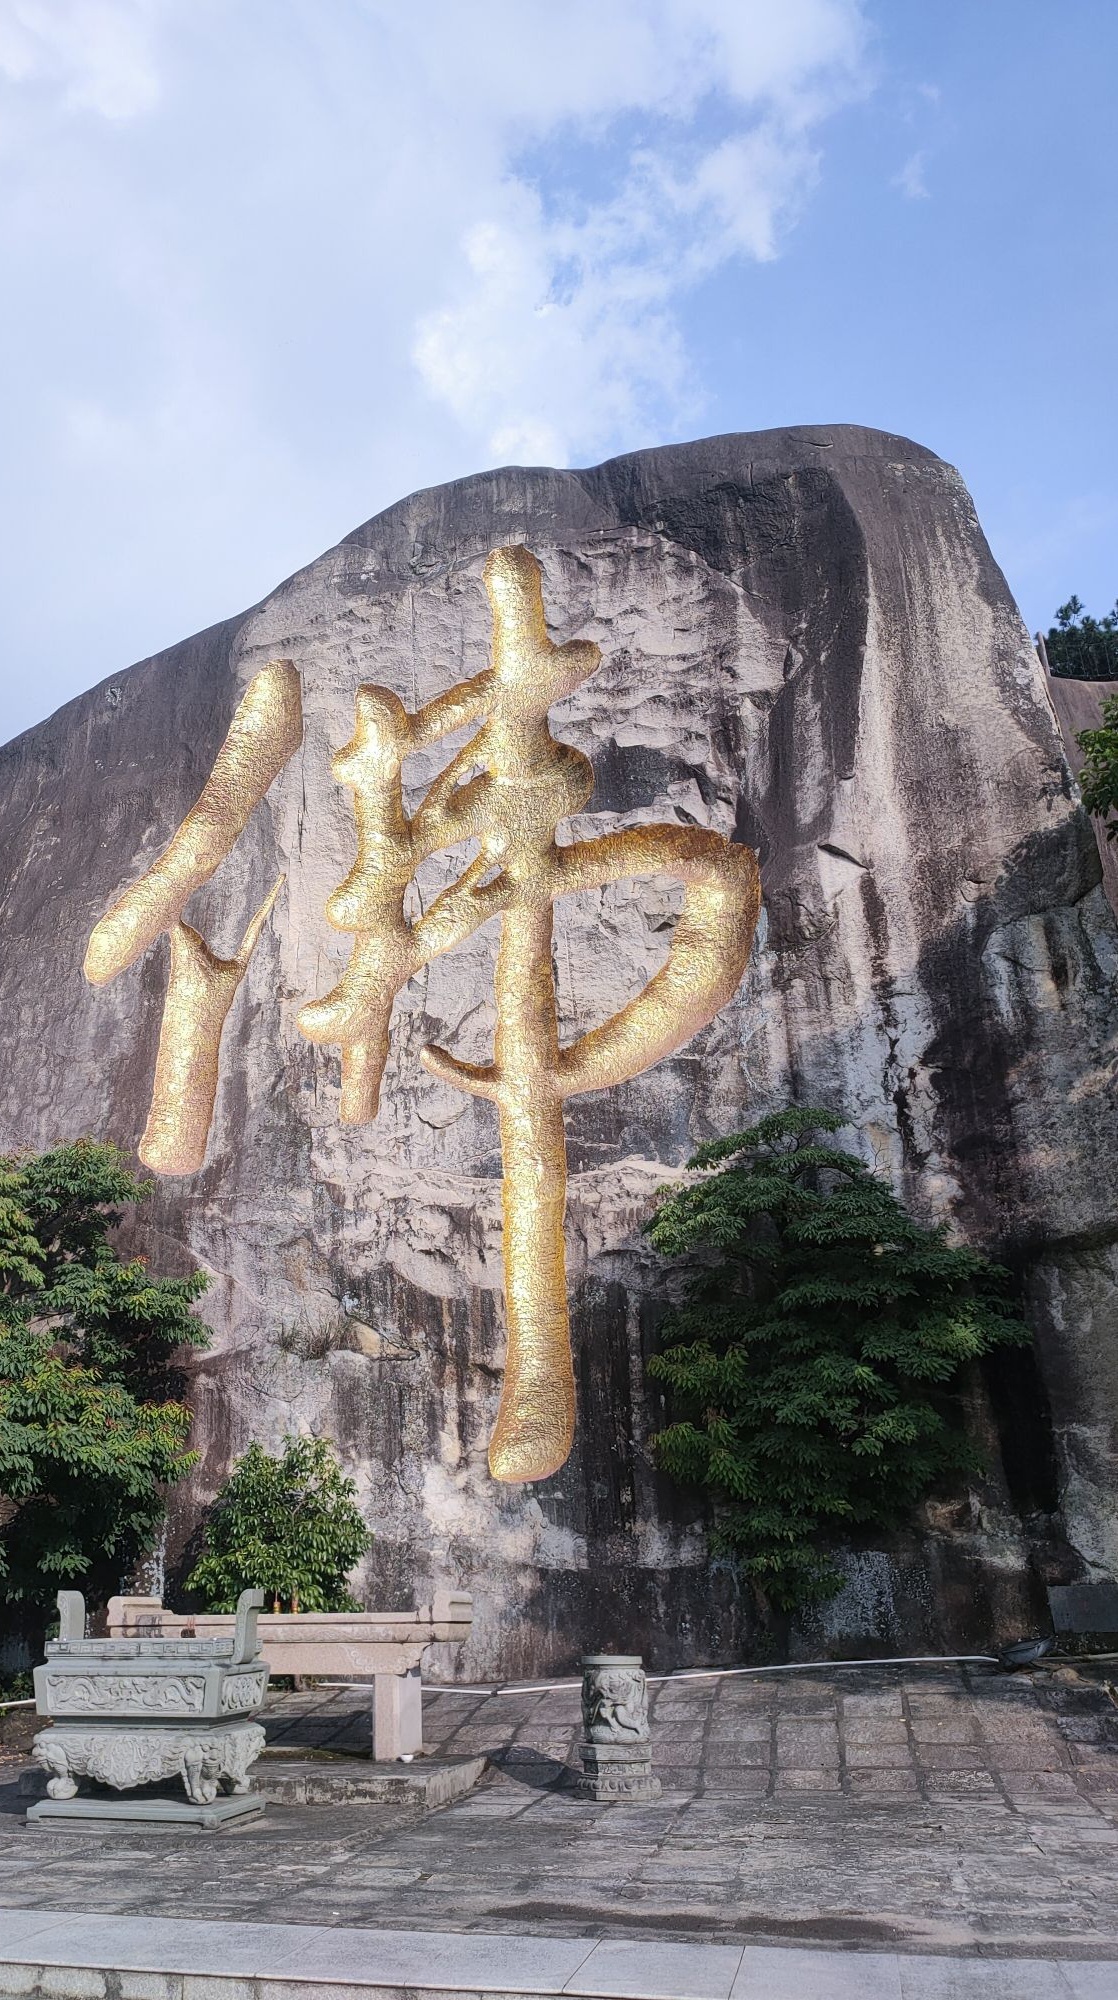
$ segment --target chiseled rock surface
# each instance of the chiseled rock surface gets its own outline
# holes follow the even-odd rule
[[[288,883],[229,1018],[214,1131],[204,1171],[163,1185],[135,1222],[134,1241],[164,1269],[203,1264],[215,1344],[193,1374],[202,1464],[172,1537],[172,1555],[237,1450],[304,1425],[331,1433],[356,1475],[377,1536],[363,1591],[377,1605],[422,1601],[445,1578],[479,1599],[466,1673],[539,1673],[593,1649],[642,1650],[661,1665],[734,1656],[743,1618],[729,1577],[709,1571],[698,1519],[652,1472],[648,1444],[658,1410],[643,1370],[663,1279],[639,1234],[656,1190],[698,1143],[795,1098],[834,1106],[914,1205],[1021,1270],[1037,1327],[1039,1368],[1015,1358],[973,1400],[993,1469],[968,1500],[930,1510],[923,1538],[851,1562],[851,1587],[829,1615],[832,1635],[972,1645],[1027,1618],[1040,1581],[1111,1572],[1118,1561],[1118,1220],[1115,1213],[1118,933],[1033,650],[957,473],[917,445],[841,426],[733,436],[631,455],[590,471],[501,470],[413,496],[379,516],[245,614],[112,678],[0,752],[0,991],[7,1057],[0,1085],[0,1145],[39,1144],[89,1131],[134,1146],[145,1120],[166,970],[165,942],[105,990],[89,990],[79,973],[87,932],[115,894],[154,860],[198,792],[245,684],[269,657],[291,656],[303,674],[307,740],[189,917],[228,950],[280,867]],[[348,949],[322,911],[354,855],[351,796],[331,779],[328,757],[350,735],[356,683],[373,678],[414,705],[486,664],[490,627],[480,568],[491,546],[516,540],[540,556],[552,636],[599,643],[603,668],[555,713],[559,732],[594,760],[598,790],[577,832],[658,819],[717,827],[761,849],[766,907],[750,970],[735,1000],[691,1046],[623,1088],[569,1105],[569,1251],[581,1410],[578,1448],[562,1474],[536,1489],[495,1487],[484,1466],[502,1359],[499,1163],[493,1109],[427,1076],[417,1058],[427,1039],[477,1058],[492,1036],[492,926],[431,967],[400,996],[380,1119],[364,1131],[339,1127],[337,1057],[298,1036],[297,1007],[329,989]],[[660,963],[678,899],[672,884],[646,881],[560,905],[555,971],[565,1031],[573,1034],[617,1007]],[[423,869],[426,900],[458,856]]]

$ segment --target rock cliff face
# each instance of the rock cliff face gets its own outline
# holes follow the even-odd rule
[[[1055,713],[1072,770],[1079,774],[1084,762],[1084,757],[1076,739],[1082,731],[1098,729],[1102,725],[1103,704],[1118,692],[1118,686],[1111,682],[1078,680],[1046,676],[1047,691]],[[1118,914],[1118,844],[1108,837],[1105,822],[1099,818],[1094,823],[1102,867],[1103,887],[1112,909]]]
[[[362,1587],[370,1604],[408,1603],[444,1579],[475,1590],[478,1634],[461,1666],[470,1675],[567,1668],[582,1648],[642,1648],[662,1664],[734,1657],[744,1630],[731,1578],[709,1569],[698,1517],[653,1472],[647,1444],[658,1410],[643,1369],[664,1282],[639,1233],[654,1194],[699,1142],[793,1099],[833,1106],[918,1211],[1003,1256],[1020,1273],[1037,1333],[1036,1361],[1014,1359],[974,1390],[974,1417],[992,1451],[986,1482],[890,1551],[851,1556],[849,1589],[827,1615],[832,1635],[971,1645],[1028,1617],[1042,1582],[1113,1573],[1118,1563],[1117,931],[1034,653],[957,474],[926,450],[883,434],[842,427],[725,437],[621,458],[591,471],[502,470],[411,497],[363,527],[249,612],[108,680],[0,752],[0,1146],[93,1133],[134,1147],[146,1118],[166,967],[166,941],[108,988],[92,991],[79,976],[87,932],[121,888],[149,866],[198,794],[244,686],[268,658],[290,656],[303,674],[306,740],[189,918],[228,951],[281,868],[288,883],[232,1009],[207,1166],[194,1179],[163,1182],[131,1228],[160,1267],[205,1266],[214,1346],[193,1373],[201,1470],[173,1525],[171,1562],[235,1452],[302,1426],[330,1433],[357,1476],[377,1538]],[[354,858],[351,798],[330,776],[329,756],[351,733],[356,683],[373,678],[414,706],[487,664],[489,621],[480,568],[491,547],[516,541],[539,555],[552,638],[596,640],[603,667],[555,713],[556,732],[593,759],[598,787],[577,833],[656,820],[715,827],[760,850],[766,905],[750,969],[735,999],[689,1048],[615,1092],[570,1101],[568,1250],[581,1411],[576,1453],[559,1476],[537,1487],[496,1487],[484,1463],[502,1361],[499,1159],[493,1108],[426,1075],[416,1057],[427,1040],[484,1058],[492,1032],[492,925],[414,980],[401,995],[377,1125],[339,1126],[337,1057],[297,1034],[297,1008],[334,984],[349,942],[328,930],[322,906]],[[560,904],[555,970],[568,1036],[622,1005],[662,960],[679,892],[655,880]],[[445,857],[423,871],[425,898],[451,875]]]

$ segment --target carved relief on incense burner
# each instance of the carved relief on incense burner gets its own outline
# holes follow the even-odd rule
[[[135,1727],[83,1730],[56,1724],[34,1737],[33,1756],[48,1773],[47,1794],[58,1800],[76,1796],[79,1778],[86,1777],[119,1791],[181,1777],[189,1800],[196,1804],[210,1804],[220,1791],[241,1795],[248,1793],[248,1770],[264,1748],[265,1734],[260,1724],[241,1722],[207,1731]]]
[[[253,1672],[228,1676],[223,1683],[220,1704],[223,1713],[251,1712],[262,1705],[266,1688],[266,1670],[259,1669]]]
[[[48,1713],[118,1714],[122,1712],[200,1712],[204,1705],[206,1684],[202,1675],[168,1677],[164,1675],[53,1675],[48,1672],[45,1678]],[[251,1707],[254,1703],[246,1702],[242,1706]]]

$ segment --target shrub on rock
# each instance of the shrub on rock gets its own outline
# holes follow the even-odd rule
[[[955,1390],[961,1370],[997,1345],[1028,1343],[1029,1332],[1006,1298],[1007,1273],[970,1249],[948,1244],[946,1227],[925,1228],[907,1215],[887,1181],[854,1155],[820,1139],[844,1122],[826,1111],[792,1109],[764,1119],[751,1129],[703,1147],[689,1163],[695,1177],[667,1195],[647,1228],[654,1246],[668,1256],[697,1255],[685,1302],[665,1323],[665,1348],[650,1362],[650,1372],[667,1387],[673,1420],[654,1440],[658,1461],[674,1478],[701,1488],[713,1504],[713,1545],[733,1555],[754,1585],[784,1611],[834,1594],[842,1580],[827,1544],[845,1532],[891,1528],[939,1484],[972,1470],[977,1461],[959,1423]]]

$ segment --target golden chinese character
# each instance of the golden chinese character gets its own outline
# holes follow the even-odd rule
[[[507,1481],[543,1479],[563,1465],[571,1446],[576,1415],[563,1252],[566,1175],[563,1099],[626,1080],[680,1047],[731,998],[747,963],[760,904],[758,871],[752,852],[707,831],[652,825],[559,846],[557,825],[586,806],[594,783],[589,759],[550,735],[548,709],[598,669],[600,650],[588,642],[555,646],[547,637],[538,562],[524,547],[492,553],[483,570],[495,625],[491,668],[409,716],[393,692],[367,684],[357,691],[355,736],[334,760],[335,775],[354,790],[358,853],[353,870],[326,905],[330,922],[357,939],[345,975],[331,994],[300,1012],[302,1033],[342,1049],[342,1119],[353,1124],[375,1117],[394,997],[411,974],[497,913],[503,918],[494,985],[497,1020],[493,1063],[471,1065],[434,1046],[421,1051],[425,1067],[454,1086],[496,1102],[500,1124],[508,1358],[489,1462],[494,1477]],[[686,894],[666,963],[637,997],[600,1027],[561,1048],[552,970],[553,905],[558,896],[653,872],[681,878]],[[407,754],[482,716],[480,730],[437,778],[410,821],[403,808],[402,765]],[[415,924],[405,917],[405,894],[417,867],[433,853],[468,838],[478,841],[478,857]]]
[[[301,1009],[298,1024],[309,1040],[341,1048],[341,1118],[354,1125],[376,1117],[395,995],[414,973],[496,915],[503,919],[495,975],[496,1027],[493,1063],[472,1065],[433,1045],[421,1051],[425,1067],[448,1083],[496,1103],[500,1127],[508,1347],[505,1380],[488,1459],[496,1479],[542,1480],[563,1465],[572,1444],[575,1410],[565,1273],[566,1166],[563,1103],[566,1096],[623,1082],[682,1046],[731,998],[747,963],[761,901],[754,854],[710,831],[650,825],[560,846],[555,831],[590,800],[594,774],[587,758],[549,733],[548,710],[598,669],[601,652],[586,641],[556,647],[547,636],[538,562],[524,547],[494,551],[483,570],[493,615],[492,667],[409,715],[393,692],[366,683],[357,690],[355,735],[333,761],[334,775],[353,790],[358,852],[354,868],[326,904],[331,924],[355,938],[347,970],[332,994]],[[255,806],[302,739],[299,679],[291,662],[266,666],[246,692],[201,796],[158,863],[119,899],[91,936],[84,970],[94,984],[106,983],[169,929],[172,955],[152,1104],[140,1154],[160,1173],[190,1173],[202,1165],[216,1091],[221,1028],[283,877],[253,918],[237,955],[224,961],[181,919],[185,903],[230,852]],[[560,1046],[552,964],[553,907],[557,897],[657,872],[681,879],[685,896],[665,965],[627,1006],[567,1047]],[[406,918],[405,897],[416,870],[430,855],[470,838],[478,843],[477,857],[416,922]],[[410,819],[403,808],[404,758],[472,722],[479,730],[437,778]]]
[[[220,1038],[232,1001],[284,878],[280,876],[251,921],[235,957],[222,960],[181,916],[185,905],[231,851],[255,807],[303,740],[299,675],[290,661],[273,661],[254,677],[239,705],[203,791],[158,862],[119,898],[91,934],[84,965],[85,976],[94,986],[108,983],[146,951],[165,929],[171,934],[170,974],[163,1013],[152,1102],[139,1153],[145,1164],[163,1174],[191,1174],[203,1165],[217,1087]]]

